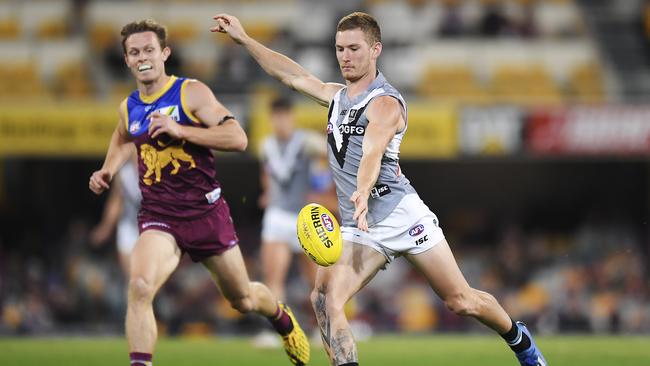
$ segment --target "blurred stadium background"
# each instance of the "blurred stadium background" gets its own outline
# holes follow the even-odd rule
[[[469,282],[498,296],[513,317],[527,321],[541,336],[568,333],[650,335],[649,213],[650,209],[650,2],[641,0],[418,0],[312,1],[308,0],[230,1],[173,0],[143,1],[63,0],[0,0],[0,335],[121,335],[125,309],[124,284],[112,244],[97,249],[89,245],[88,232],[99,220],[105,197],[96,198],[87,188],[89,174],[100,166],[117,117],[117,105],[134,86],[123,62],[118,30],[128,21],[151,17],[168,26],[173,54],[166,67],[170,73],[203,79],[244,124],[251,140],[247,154],[219,154],[217,165],[253,278],[259,278],[257,259],[261,213],[257,205],[259,165],[255,152],[259,141],[268,131],[268,100],[283,88],[263,73],[245,51],[223,36],[208,33],[212,15],[224,11],[242,18],[250,34],[275,49],[286,53],[324,80],[340,80],[332,47],[335,24],[341,15],[360,9],[376,16],[382,28],[384,48],[379,67],[410,103],[409,130],[402,149],[402,168],[439,219]],[[398,260],[363,291],[349,309],[359,336],[385,332],[425,334],[447,332],[487,332],[480,324],[453,316],[410,268]],[[161,333],[171,335],[212,335],[253,334],[262,324],[255,318],[238,316],[222,301],[204,269],[184,261],[156,300]],[[299,124],[323,131],[326,111],[297,94]],[[299,276],[292,276],[288,297],[304,321],[309,323],[308,287]]]

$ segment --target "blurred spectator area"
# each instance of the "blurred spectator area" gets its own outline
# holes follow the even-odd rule
[[[494,294],[515,319],[522,319],[543,333],[577,332],[643,334],[650,332],[650,298],[647,226],[650,178],[647,162],[614,159],[582,160],[477,160],[464,161],[403,161],[401,166],[425,202],[434,210],[469,284]],[[93,160],[14,159],[6,161],[7,204],[0,211],[0,329],[0,334],[78,334],[82,332],[120,334],[125,308],[125,285],[112,244],[97,248],[90,245],[87,235],[101,214],[101,199],[85,192],[88,173],[101,163]],[[377,331],[439,332],[454,331],[488,332],[487,328],[471,319],[459,317],[450,312],[405,259],[394,261],[357,295],[348,312],[351,320]],[[224,334],[252,333],[262,325],[251,317],[239,317],[220,296],[203,267],[190,264],[187,257],[157,297],[156,314],[161,323],[161,334]],[[252,279],[260,278],[258,259],[261,212],[257,206],[259,162],[243,155],[237,159],[217,159],[217,168],[241,242],[240,246]],[[308,325],[313,317],[308,295],[311,288],[297,272],[288,276],[287,300]],[[362,336],[362,331],[355,329],[355,336]]]
[[[91,97],[121,97],[133,87],[124,64],[119,33],[121,26],[134,19],[153,18],[168,26],[173,54],[167,65],[170,72],[199,78],[211,84],[217,92],[245,92],[268,80],[245,52],[224,36],[211,34],[208,30],[213,24],[212,15],[225,12],[239,16],[249,34],[271,47],[289,55],[323,80],[339,80],[333,50],[333,37],[336,21],[350,10],[364,10],[375,16],[382,27],[384,50],[379,65],[391,82],[406,94],[414,94],[426,99],[466,103],[556,104],[578,102],[601,102],[613,98],[607,70],[583,21],[583,15],[576,2],[568,0],[450,0],[426,1],[366,0],[353,9],[344,1],[323,3],[293,0],[208,2],[199,0],[149,1],[2,0],[0,4],[0,68],[4,82],[0,91],[0,97],[76,98]]]

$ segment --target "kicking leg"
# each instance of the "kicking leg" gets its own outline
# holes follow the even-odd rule
[[[256,312],[267,317],[274,315],[277,309],[277,302],[268,287],[258,282],[250,282],[243,258],[239,247],[236,246],[219,255],[210,257],[202,261],[203,265],[210,271],[215,282],[225,298],[229,301],[232,307],[242,313]]]
[[[210,272],[225,298],[229,301],[234,308],[242,313],[255,312],[267,317],[278,333],[282,336],[285,350],[293,364],[304,365],[309,361],[310,355],[309,342],[289,308],[277,301],[267,286],[258,282],[250,282],[239,247],[235,246],[218,256],[209,257],[202,262]]]
[[[130,351],[132,356],[132,365],[137,365],[138,360],[143,365],[151,361],[151,355],[154,349],[157,336],[157,330],[152,305],[154,296],[178,265],[182,254],[171,234],[154,230],[148,230],[141,234],[131,256],[130,278],[128,288],[128,303],[126,321],[126,333]]]
[[[346,365],[358,365],[358,356],[355,342],[343,309],[347,301],[373,278],[377,271],[385,265],[386,257],[369,247],[345,241],[343,245],[343,251],[339,260],[330,267],[318,267],[315,287],[311,295],[311,299],[320,329],[323,343],[333,366]]]
[[[406,255],[407,259],[423,274],[433,289],[443,300],[448,308],[456,314],[464,316],[472,316],[501,335],[517,355],[520,360],[521,365],[529,366],[545,366],[546,364],[541,354],[535,345],[528,331],[522,323],[514,323],[498,302],[491,294],[471,288],[462,274],[449,247],[448,243],[444,239],[432,248],[422,253],[414,255]],[[524,359],[529,359],[529,361],[522,361],[522,354]],[[540,361],[536,361],[539,356]]]

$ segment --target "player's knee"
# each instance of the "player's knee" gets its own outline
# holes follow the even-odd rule
[[[313,308],[315,309],[321,298],[324,298],[324,296],[317,288],[313,288],[310,294],[310,301],[312,305]]]
[[[129,282],[129,298],[137,302],[152,302],[155,292],[154,286],[151,282],[140,276],[136,276],[131,278]]]
[[[468,316],[475,315],[477,306],[476,298],[470,289],[469,291],[459,292],[449,296],[444,300],[447,308],[453,312],[458,315],[464,316]]]
[[[342,298],[341,296],[337,296],[337,291],[329,291],[322,287],[313,289],[310,295],[310,299],[314,310],[317,314],[321,313],[334,314],[343,313],[344,306],[347,300]]]
[[[246,296],[238,299],[231,300],[230,303],[232,307],[233,308],[239,312],[243,314],[249,313],[250,312],[254,310],[254,305],[252,300],[250,297]]]

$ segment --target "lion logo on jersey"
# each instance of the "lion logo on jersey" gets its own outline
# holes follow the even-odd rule
[[[147,185],[152,185],[154,182],[158,184],[161,180],[161,170],[171,163],[174,168],[170,173],[173,175],[177,174],[181,165],[179,160],[190,163],[190,169],[195,168],[196,164],[192,156],[183,150],[184,140],[182,145],[170,146],[160,151],[148,144],[143,144],[141,147],[140,157],[147,168],[147,172],[143,175],[143,182]],[[150,178],[155,172],[155,181]]]

